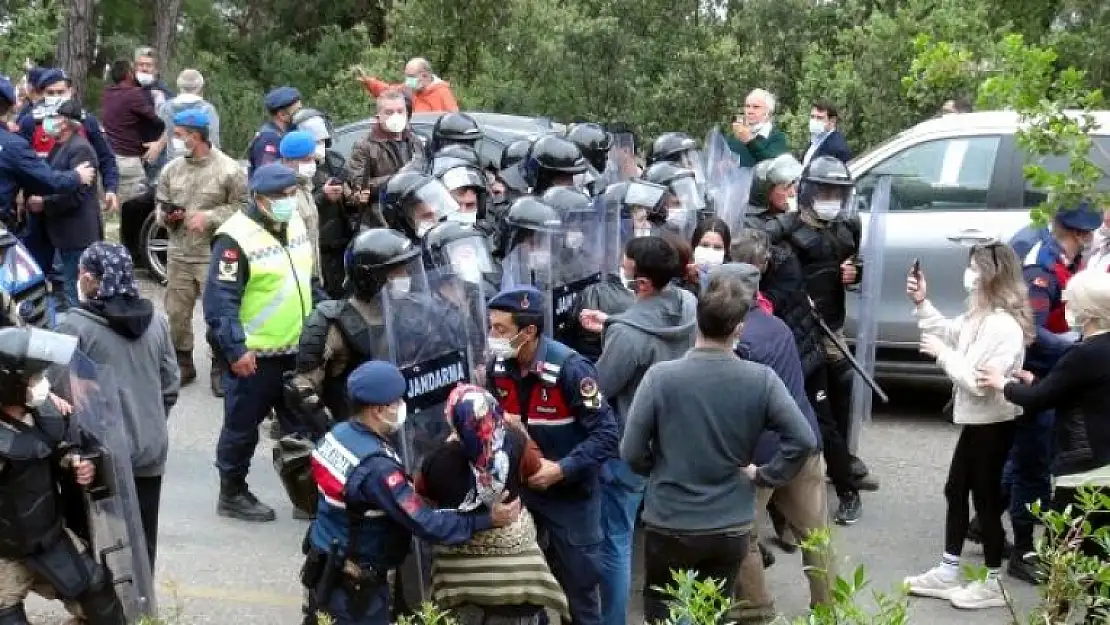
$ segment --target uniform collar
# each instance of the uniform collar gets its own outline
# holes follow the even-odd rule
[[[549,339],[541,335],[533,361],[526,373],[528,374],[541,375],[545,371],[544,367],[548,350]],[[505,367],[512,375],[517,376],[521,375],[521,369],[517,360],[513,358],[504,361]]]

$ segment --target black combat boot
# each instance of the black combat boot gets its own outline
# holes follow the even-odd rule
[[[195,380],[197,375],[191,351],[177,351],[176,354],[180,371],[181,383],[181,387],[191,383]]]
[[[268,522],[273,521],[277,518],[274,509],[262,503],[250,492],[245,480],[221,478],[221,484],[217,511],[220,516],[251,522]]]

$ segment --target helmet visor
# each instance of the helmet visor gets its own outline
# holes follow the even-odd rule
[[[692,149],[684,152],[680,155],[676,162],[680,167],[691,170],[694,174],[694,178],[696,183],[703,186],[707,183],[707,179],[703,155],[700,150]]]
[[[462,188],[473,187],[483,190],[486,188],[486,180],[484,175],[471,167],[464,167],[460,166],[449,169],[440,176],[441,183],[450,191],[454,191]]]
[[[667,190],[665,187],[641,181],[634,180],[629,182],[628,188],[625,194],[624,201],[625,205],[632,207],[641,207],[645,209],[650,209],[658,206]]]
[[[493,262],[484,238],[476,232],[475,236],[459,239],[451,242],[444,246],[443,253],[455,274],[465,281],[476,284],[480,282],[483,274],[493,273]]]
[[[694,177],[684,177],[671,181],[670,186],[672,192],[679,202],[679,206],[683,209],[691,211],[698,211],[705,208],[705,202],[704,197],[696,182]]]
[[[417,206],[414,212],[414,219],[418,222],[427,220],[442,221],[449,216],[459,212],[460,208],[457,202],[446,187],[438,180],[434,180],[416,190],[413,197]]]

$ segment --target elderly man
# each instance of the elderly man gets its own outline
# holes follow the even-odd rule
[[[459,110],[449,83],[435,75],[429,62],[425,58],[417,57],[410,60],[404,68],[405,79],[403,85],[391,85],[375,77],[361,75],[359,79],[370,94],[377,98],[387,90],[403,87],[411,93],[414,112],[455,112]]]
[[[137,82],[137,74],[128,60],[119,60],[113,64],[110,75],[113,84],[104,90],[101,96],[101,121],[116,159],[119,172],[119,200],[126,202],[142,194],[148,179],[143,164],[155,164],[161,152],[160,139],[164,131],[164,124],[158,116],[150,99]]]
[[[754,89],[745,100],[743,116],[738,115],[731,124],[731,133],[725,133],[726,139],[741,167],[751,167],[759,162],[776,157],[789,151],[787,137],[772,121],[776,103],[775,96],[763,89]]]
[[[377,115],[369,133],[355,145],[347,164],[349,183],[356,193],[356,201],[364,223],[373,227],[384,225],[374,206],[375,199],[389,178],[420,153],[421,144],[409,127],[404,97],[400,90],[391,89],[381,93],[377,98]]]
[[[178,113],[191,109],[198,109],[206,115],[208,120],[208,128],[207,141],[214,148],[220,148],[219,133],[219,118],[215,107],[203,98],[204,77],[197,69],[184,69],[177,78],[177,87],[181,91],[180,95],[168,100],[159,108],[158,112],[166,127],[166,134],[170,141],[167,155],[169,160],[187,154],[183,140],[174,139],[174,128],[173,119]]]

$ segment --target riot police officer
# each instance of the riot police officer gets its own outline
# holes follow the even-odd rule
[[[692,171],[696,182],[704,188],[706,181],[703,157],[696,141],[684,133],[678,132],[669,132],[661,135],[653,142],[647,160],[649,166],[659,162],[670,162],[681,168]]]
[[[46,581],[60,598],[79,604],[89,625],[125,625],[127,621],[122,604],[113,585],[112,574],[84,545],[80,545],[66,521],[67,497],[81,497],[74,488],[95,486],[96,468],[68,438],[69,422],[49,400],[51,388],[44,375],[50,365],[68,365],[78,343],[75,338],[37,329],[8,327],[0,331],[0,472],[1,515],[0,552],[0,621],[6,625],[29,625],[22,602],[36,582]]]
[[[338,625],[385,625],[391,622],[386,572],[400,564],[408,552],[414,535],[428,541],[450,544],[464,543],[478,532],[512,523],[520,514],[520,501],[494,504],[487,513],[467,513],[436,509],[422,502],[391,440],[402,428],[406,420],[406,380],[395,365],[382,361],[367,361],[354,370],[345,383],[352,406],[352,417],[336,426],[322,439],[311,457],[312,471],[320,492],[317,514],[305,539],[306,561],[300,578],[308,593],[304,624],[315,625],[317,612],[328,615]]]
[[[453,220],[478,227],[485,233],[491,232],[493,224],[487,222],[487,212],[489,192],[485,175],[478,167],[460,159],[448,156],[438,156],[433,161],[432,175],[444,185],[459,205],[459,212],[452,217]]]
[[[802,166],[791,154],[784,154],[772,159],[761,161],[754,169],[749,200],[750,207],[745,216],[745,227],[763,229],[764,224],[779,214],[789,212],[797,207],[797,185],[803,170]]]
[[[604,251],[604,231],[603,214],[593,200],[579,189],[564,187],[552,187],[543,196],[541,201],[555,209],[562,223],[561,232],[555,237],[552,257],[553,287],[555,307],[553,335],[556,340],[567,343],[575,326],[572,313],[580,293],[601,280]]]
[[[831,330],[840,334],[846,317],[846,288],[859,284],[862,275],[858,257],[861,240],[861,226],[858,217],[850,214],[854,199],[854,184],[846,166],[833,157],[819,157],[810,162],[803,172],[798,197],[799,211],[777,215],[765,224],[771,243],[792,251],[800,263],[807,294]],[[829,406],[833,423],[820,423],[829,465],[849,463],[852,467],[830,466],[830,472],[849,473],[853,479],[836,479],[839,503],[834,520],[843,525],[854,524],[860,518],[862,507],[858,485],[868,473],[862,462],[847,453],[847,442],[852,421],[851,396],[854,375],[850,365],[832,341],[826,338]],[[838,449],[838,453],[829,453],[830,446]]]
[[[587,172],[581,175],[579,186],[584,189],[592,196],[598,196],[603,192],[610,182],[617,182],[609,179],[604,175],[608,169],[609,153],[613,143],[611,135],[598,124],[594,123],[582,123],[574,126],[567,135],[567,139],[576,145],[587,162]]]
[[[450,145],[462,145],[473,148],[482,137],[482,132],[477,123],[471,116],[465,113],[451,112],[443,115],[437,120],[433,127],[430,149],[433,154],[437,153],[443,148]]]
[[[498,177],[503,181],[507,188],[506,197],[504,201],[506,208],[513,201],[530,190],[521,170],[521,165],[528,155],[532,145],[533,141],[525,139],[521,139],[510,143],[501,154]]]
[[[616,456],[619,436],[616,418],[598,388],[596,371],[589,361],[570,348],[543,335],[545,322],[543,294],[531,286],[503,291],[490,301],[490,329],[489,348],[493,358],[487,368],[487,386],[497,397],[507,415],[523,424],[544,455],[541,470],[527,481],[530,490],[522,496],[540,529],[546,530],[549,540],[546,551],[554,573],[567,595],[573,622],[577,625],[601,624],[599,591],[600,497],[598,477],[602,464]]]
[[[459,205],[444,185],[434,177],[420,173],[409,171],[396,174],[390,178],[386,185],[382,200],[382,210],[384,219],[389,227],[402,233],[415,243],[419,243],[423,236],[437,224],[459,212]]]
[[[522,177],[534,194],[541,195],[550,188],[556,186],[576,187],[575,175],[586,173],[587,162],[575,144],[561,137],[549,135],[540,138],[532,144],[527,155],[520,163]]]
[[[694,172],[667,161],[659,161],[648,167],[643,174],[643,180],[667,187],[668,193],[665,200],[668,213],[667,224],[670,229],[680,234],[683,241],[689,241],[697,225],[708,212],[703,191],[698,187]]]

